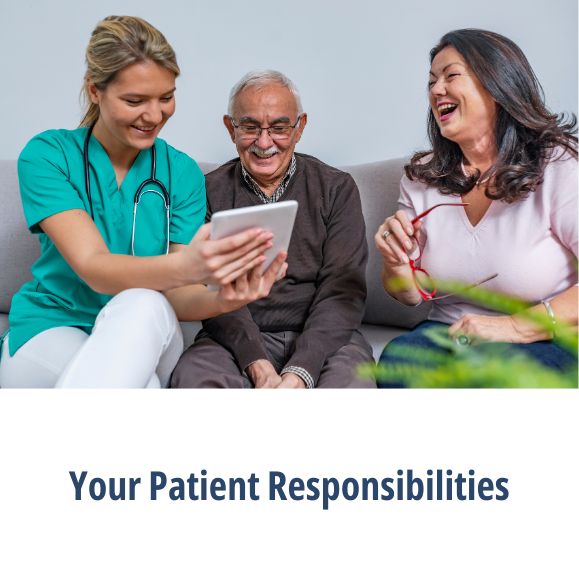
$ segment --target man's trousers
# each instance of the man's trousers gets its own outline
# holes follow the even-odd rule
[[[192,346],[187,349],[180,359],[173,373],[170,388],[254,388],[253,384],[244,372],[242,373],[232,354],[202,332]],[[326,359],[315,388],[376,388],[376,381],[363,379],[356,375],[356,369],[359,364],[368,363],[374,364],[371,348],[360,332],[355,331],[349,343],[337,350],[333,355]],[[269,354],[269,359],[278,374],[285,367],[293,352],[295,342],[301,332],[286,331],[282,332],[261,332]]]

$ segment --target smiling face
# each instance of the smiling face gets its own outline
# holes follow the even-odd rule
[[[175,73],[161,65],[153,62],[144,62],[131,65],[122,70],[114,81],[109,84],[104,91],[99,91],[89,79],[89,91],[92,101],[100,106],[100,114],[93,133],[105,148],[120,150],[128,147],[138,151],[151,147],[163,126],[175,111]]]
[[[259,138],[245,138],[239,129],[235,129],[228,115],[224,116],[224,122],[237,149],[240,158],[245,168],[260,185],[270,185],[283,177],[289,165],[296,145],[299,141],[307,121],[307,114],[300,115],[300,125],[290,131],[288,139],[273,140],[269,135],[267,130],[262,130]],[[243,90],[236,96],[233,108],[233,118],[236,126],[241,125],[263,127],[296,125],[298,115],[296,100],[289,89],[273,82],[260,90],[250,87]]]
[[[454,47],[447,46],[436,55],[431,66],[430,79],[429,101],[435,118],[440,128],[442,136],[457,143],[462,146],[476,146],[478,142],[491,138],[494,132],[498,110],[498,105],[469,67],[465,60]]]

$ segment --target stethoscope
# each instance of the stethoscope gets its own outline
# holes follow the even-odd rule
[[[132,255],[135,256],[134,246],[136,218],[138,205],[143,195],[149,192],[153,192],[162,198],[166,209],[167,222],[166,235],[167,239],[166,254],[169,252],[170,211],[170,197],[165,187],[161,181],[157,180],[155,176],[156,170],[156,151],[154,143],[151,149],[151,158],[152,162],[151,177],[143,182],[139,187],[135,195],[134,202],[133,219],[131,245]],[[90,187],[88,152],[89,142],[94,125],[93,123],[88,129],[84,144],[84,161],[85,185],[90,207],[90,214],[94,222],[94,218]],[[158,185],[161,191],[150,189],[144,190],[145,186],[152,184]]]

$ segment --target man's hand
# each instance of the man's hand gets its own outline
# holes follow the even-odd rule
[[[281,376],[280,383],[276,386],[278,389],[282,388],[303,389],[307,388],[307,387],[303,379],[296,374],[291,372],[287,372]]]
[[[282,379],[277,373],[272,364],[266,360],[259,360],[247,366],[246,371],[256,388],[276,388],[281,383]]]

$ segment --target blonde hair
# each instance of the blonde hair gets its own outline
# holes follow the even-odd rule
[[[155,28],[141,18],[126,16],[109,16],[98,24],[92,34],[86,53],[86,60],[87,68],[81,93],[83,116],[79,127],[87,127],[91,125],[98,119],[100,112],[99,105],[92,102],[88,88],[87,78],[90,78],[99,91],[104,91],[110,83],[114,81],[120,71],[133,64],[141,62],[154,62],[161,65],[174,72],[176,77],[180,74],[175,53],[163,35]]]

